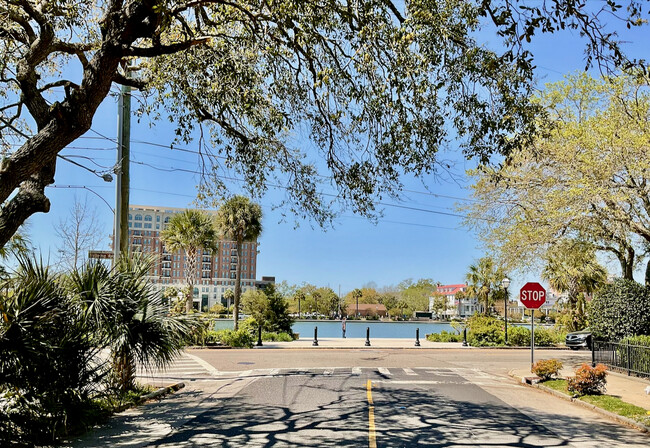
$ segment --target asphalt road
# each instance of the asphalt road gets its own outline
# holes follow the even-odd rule
[[[353,446],[358,447],[406,447],[417,446],[440,447],[650,447],[650,437],[606,419],[592,412],[516,383],[506,375],[508,370],[530,361],[528,352],[516,350],[246,350],[197,350],[190,353],[204,368],[213,367],[210,375],[196,377],[193,388],[205,397],[188,419],[146,446],[171,447],[219,446],[224,447],[263,447],[280,446],[303,447]],[[555,351],[550,355],[569,364],[588,361],[588,352]],[[212,384],[211,375],[218,377],[218,384]]]

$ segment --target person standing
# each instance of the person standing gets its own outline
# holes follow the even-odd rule
[[[342,320],[342,338],[346,338],[346,317],[344,316]]]

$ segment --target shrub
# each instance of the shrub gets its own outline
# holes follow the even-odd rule
[[[530,346],[531,335],[531,331],[527,328],[520,326],[514,326],[508,328],[508,341],[509,345],[516,346]]]
[[[435,333],[426,335],[426,340],[433,342],[462,342],[462,335],[457,334],[443,330],[439,333]]]
[[[287,333],[283,332],[278,333],[274,332],[262,332],[262,341],[279,342],[292,342],[293,340],[292,336]]]
[[[604,393],[606,388],[606,375],[607,369],[605,365],[599,364],[594,368],[585,363],[576,370],[576,375],[567,379],[567,387],[568,391],[580,395],[591,395]]]
[[[495,346],[503,344],[504,340],[504,334],[502,322],[495,318],[477,314],[468,319],[468,341],[471,346]]]
[[[593,299],[589,311],[589,320],[593,335],[597,338],[613,341],[617,341],[623,338],[636,335],[650,335],[650,296],[647,289],[634,281],[622,279],[617,279],[612,283],[604,286]]]
[[[252,348],[254,343],[254,339],[252,334],[248,330],[241,328],[237,330],[227,329],[216,331],[214,337],[220,342],[224,345],[232,347],[243,347]]]
[[[562,369],[563,365],[559,360],[555,359],[550,359],[548,360],[540,360],[534,363],[532,367],[532,372],[538,376],[544,381],[551,379],[552,376],[558,376],[561,369]]]
[[[535,328],[535,345],[545,347],[554,346],[557,344],[556,339],[557,341],[556,331],[552,329],[542,328]]]

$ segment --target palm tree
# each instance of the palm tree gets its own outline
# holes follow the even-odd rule
[[[235,195],[224,203],[217,212],[217,216],[215,222],[220,236],[224,239],[235,241],[237,253],[236,273],[234,297],[234,308],[233,312],[234,320],[234,328],[238,330],[239,310],[239,305],[241,294],[241,262],[242,246],[244,241],[256,241],[262,231],[262,211],[259,205],[240,195]]]
[[[198,321],[182,316],[171,316],[162,294],[155,290],[146,277],[155,262],[154,258],[134,254],[130,258],[125,255],[111,271],[99,262],[88,262],[82,269],[73,271],[66,284],[66,290],[78,300],[87,322],[92,324],[97,345],[110,349],[113,383],[121,393],[127,392],[135,387],[136,364],[148,367],[162,367],[171,362],[180,352],[184,346],[186,337],[194,328]]]
[[[353,299],[356,299],[356,317],[359,317],[359,298],[361,298],[363,294],[361,290],[357,288],[352,291],[352,295]]]
[[[559,292],[566,292],[568,296],[568,309],[570,318],[567,327],[568,332],[582,329],[586,325],[585,300],[585,294],[591,294],[606,280],[607,272],[596,260],[594,248],[587,243],[578,241],[564,240],[555,245],[548,253],[546,260],[546,265],[542,273],[542,278],[548,281],[551,287]]]
[[[483,301],[484,305],[484,313],[489,315],[489,307],[492,297],[492,291],[495,287],[498,291],[498,286],[505,275],[502,269],[497,267],[495,261],[490,257],[483,257],[475,264],[470,265],[466,277],[468,285],[467,295],[477,297],[478,301]]]
[[[216,231],[211,217],[204,212],[197,210],[185,210],[184,212],[174,215],[170,220],[168,226],[162,233],[161,237],[166,247],[171,252],[185,250],[187,265],[185,271],[188,290],[186,297],[186,312],[191,312],[193,308],[193,300],[194,284],[197,277],[198,268],[197,257],[200,249],[204,249],[213,253],[218,250],[218,240]]]
[[[226,300],[227,306],[227,313],[230,314],[230,307],[232,302],[234,298],[234,292],[232,289],[228,289],[224,292],[223,296]]]

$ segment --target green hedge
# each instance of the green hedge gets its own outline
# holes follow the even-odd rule
[[[611,341],[618,341],[624,338],[637,335],[650,335],[650,292],[646,287],[633,281],[622,279],[616,279],[610,284],[605,285],[595,296],[589,307],[588,317],[591,329],[595,338]]]
[[[462,342],[463,338],[461,335],[443,330],[439,333],[427,334],[426,337],[427,340],[433,342]]]

